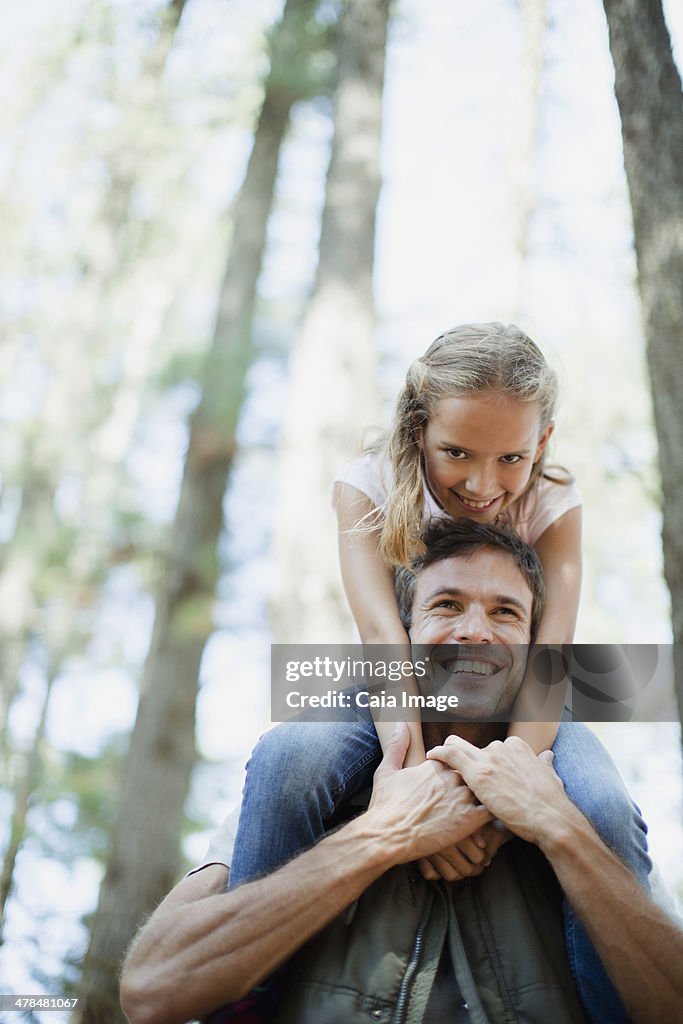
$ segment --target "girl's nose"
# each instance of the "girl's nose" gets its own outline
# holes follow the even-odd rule
[[[483,499],[490,498],[495,496],[493,492],[494,486],[493,473],[490,468],[483,466],[471,466],[468,475],[465,485],[467,491],[475,497]]]

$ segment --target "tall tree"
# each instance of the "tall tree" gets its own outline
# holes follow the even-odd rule
[[[539,130],[541,83],[544,64],[543,43],[547,19],[547,0],[520,0],[522,18],[523,46],[515,92],[515,113],[513,119],[513,138],[508,160],[508,180],[506,204],[507,224],[509,235],[504,241],[510,255],[504,263],[500,283],[501,313],[516,323],[519,319],[523,298],[523,277],[528,254],[529,230],[534,208],[534,177],[537,164],[536,157]]]
[[[70,330],[62,331],[68,355],[59,346],[53,361],[55,380],[40,414],[39,426],[31,425],[21,467],[21,500],[13,537],[4,549],[0,570],[0,605],[3,609],[0,651],[0,767],[14,793],[10,840],[4,854],[0,876],[0,904],[3,920],[13,885],[17,856],[25,836],[29,807],[41,775],[40,758],[51,691],[65,658],[73,652],[76,636],[82,641],[81,608],[86,589],[108,553],[98,530],[84,531],[76,542],[54,510],[55,496],[64,474],[74,470],[70,462],[78,435],[87,436],[95,425],[111,436],[113,415],[107,415],[107,403],[98,403],[98,375],[93,370],[93,351],[101,355],[102,324],[110,320],[103,308],[116,291],[130,251],[125,239],[130,201],[141,159],[119,140],[108,154],[109,186],[104,190],[95,228],[88,234],[90,246],[83,254],[78,283],[68,301]],[[31,641],[39,636],[46,662],[45,691],[35,733],[27,750],[9,754],[9,738],[5,734],[7,712],[18,690],[21,670]],[[161,79],[187,0],[171,0],[160,10],[156,34],[144,58],[142,69],[131,88],[138,118],[158,102]],[[97,494],[98,510],[110,509],[126,450],[120,414],[116,422],[119,449],[106,466],[88,446],[79,444],[85,481],[82,508],[86,520]],[[129,365],[132,361],[137,369],[158,334],[153,314],[145,310],[138,317],[135,334],[122,353],[126,391],[116,404],[118,409],[127,398],[128,439],[134,426]],[[109,469],[108,494],[103,493],[102,481]],[[61,552],[59,571],[55,565],[57,551]],[[135,379],[141,393],[141,373]],[[173,290],[165,293],[170,306]],[[99,520],[94,512],[90,525]]]
[[[52,616],[49,647],[55,654],[55,659],[48,662],[45,673],[45,686],[39,713],[30,748],[15,760],[19,762],[14,787],[14,805],[11,818],[9,840],[4,851],[0,873],[0,945],[4,942],[4,933],[7,908],[13,885],[17,857],[25,837],[27,818],[31,801],[41,773],[41,753],[44,742],[47,719],[53,685],[58,675],[59,654],[66,649],[68,636],[72,629],[72,609],[65,604],[56,607]]]
[[[680,396],[683,377],[683,102],[680,76],[674,61],[669,36],[660,0],[603,0],[615,73],[615,91],[621,119],[624,159],[633,216],[634,239],[661,474],[664,570],[671,597],[676,691],[680,718],[683,722],[683,403]]]
[[[212,628],[212,607],[218,574],[217,546],[222,523],[222,503],[236,448],[236,429],[245,389],[245,378],[252,356],[252,319],[280,150],[294,102],[321,88],[310,70],[318,65],[309,59],[321,43],[320,27],[315,20],[316,0],[287,0],[282,17],[270,40],[270,66],[246,175],[234,204],[233,237],[221,288],[215,327],[202,378],[201,398],[192,418],[179,501],[167,544],[156,595],[156,616],[130,749],[123,773],[121,801],[83,969],[78,1019],[85,1022],[123,1021],[117,994],[117,967],[138,923],[152,910],[174,882],[179,862],[179,837],[191,770],[195,761],[194,714],[202,652]]]
[[[280,456],[276,535],[279,588],[273,607],[274,636],[281,642],[321,642],[351,639],[350,620],[339,577],[330,482],[353,429],[370,423],[377,410],[375,373],[376,357],[373,341],[374,313],[372,282],[376,210],[380,187],[380,137],[389,0],[344,0],[341,10],[338,72],[333,111],[334,130],[321,230],[317,275],[313,294],[291,356],[289,395]]]
[[[37,605],[36,578],[43,568],[45,555],[54,545],[55,520],[53,503],[63,467],[62,451],[66,437],[88,434],[98,422],[102,405],[97,374],[93,372],[93,352],[101,352],[102,324],[115,319],[102,312],[117,287],[130,254],[125,238],[131,197],[147,142],[138,132],[135,154],[131,151],[129,132],[123,145],[120,136],[106,155],[109,180],[95,226],[86,235],[87,246],[79,257],[78,285],[69,297],[66,323],[60,325],[60,361],[53,366],[55,381],[40,417],[40,429],[28,439],[22,470],[22,498],[14,537],[5,550],[0,568],[0,603],[8,609],[0,628],[2,655],[0,659],[0,736],[4,729],[8,710],[14,697],[28,638],[36,627]],[[158,31],[144,59],[142,70],[131,87],[125,103],[140,121],[158,103],[161,79],[187,0],[170,0],[160,12]],[[149,330],[146,337],[136,337],[123,357],[139,359],[151,345]],[[136,333],[150,320],[139,316]],[[69,359],[63,356],[64,344],[70,346]]]

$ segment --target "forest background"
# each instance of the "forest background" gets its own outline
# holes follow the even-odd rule
[[[287,0],[206,0],[27,0],[4,11],[0,171],[3,230],[0,277],[0,545],[2,934],[0,992],[79,994],[78,1021],[117,1021],[116,964],[137,923],[204,848],[213,828],[239,797],[245,759],[269,720],[269,642],[350,637],[338,581],[329,482],[337,465],[358,448],[366,425],[385,425],[408,364],[445,328],[466,320],[515,320],[536,339],[561,372],[562,396],[553,454],[576,474],[585,502],[585,574],[577,642],[671,643],[671,605],[663,575],[661,493],[669,481],[653,422],[642,308],[646,260],[634,254],[633,179],[627,181],[606,14],[636,7],[645,25],[660,8],[650,0],[546,0],[397,0]],[[650,824],[651,849],[669,886],[683,896],[680,727],[677,721],[597,726]],[[663,4],[679,68],[683,35],[682,5]]]

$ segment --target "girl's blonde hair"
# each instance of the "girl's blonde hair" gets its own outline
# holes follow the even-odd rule
[[[418,441],[438,402],[445,397],[463,397],[494,390],[518,401],[538,404],[541,432],[552,422],[557,396],[557,376],[535,343],[516,326],[494,322],[457,326],[439,336],[422,357],[414,361],[408,371],[405,385],[399,395],[392,428],[376,448],[384,453],[391,465],[393,484],[382,514],[379,550],[389,565],[409,565],[412,559],[423,554],[423,456]],[[545,473],[545,452],[533,467],[527,490]]]

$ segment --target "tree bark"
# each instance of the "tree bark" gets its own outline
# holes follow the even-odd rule
[[[280,455],[275,545],[278,568],[278,591],[272,604],[274,638],[280,642],[320,643],[352,639],[352,622],[340,582],[331,494],[332,479],[355,428],[370,425],[377,412],[372,281],[376,210],[380,187],[380,141],[389,0],[346,0],[341,11],[338,78],[334,100],[334,133],[326,186],[315,289],[290,360],[290,387]]]
[[[519,322],[522,307],[524,272],[528,256],[529,229],[534,209],[534,177],[537,164],[536,157],[539,129],[539,112],[542,73],[544,65],[543,42],[547,19],[547,0],[520,0],[523,23],[523,46],[516,88],[516,109],[513,121],[513,138],[508,164],[508,182],[506,208],[508,235],[505,242],[510,251],[509,262],[505,265],[500,291],[500,307],[510,321]]]
[[[679,714],[683,722],[683,342],[683,106],[680,76],[673,58],[669,36],[660,0],[604,0],[615,72],[615,91],[621,119],[624,159],[633,216],[634,241],[659,455],[662,500],[664,573],[671,596],[675,683]]]
[[[137,926],[155,907],[177,878],[179,837],[191,770],[195,762],[194,717],[201,654],[212,629],[212,608],[218,573],[217,546],[222,523],[223,496],[236,448],[235,432],[244,394],[246,373],[252,357],[251,325],[277,171],[278,158],[293,103],[301,96],[302,80],[293,87],[290,71],[298,55],[300,34],[315,8],[314,0],[287,0],[282,20],[272,40],[271,65],[246,174],[234,206],[234,235],[223,281],[213,340],[206,360],[201,398],[192,419],[181,491],[156,598],[156,617],[141,690],[138,712],[122,780],[122,796],[82,974],[78,1020],[92,1024],[125,1020],[118,1004],[118,967]]]

